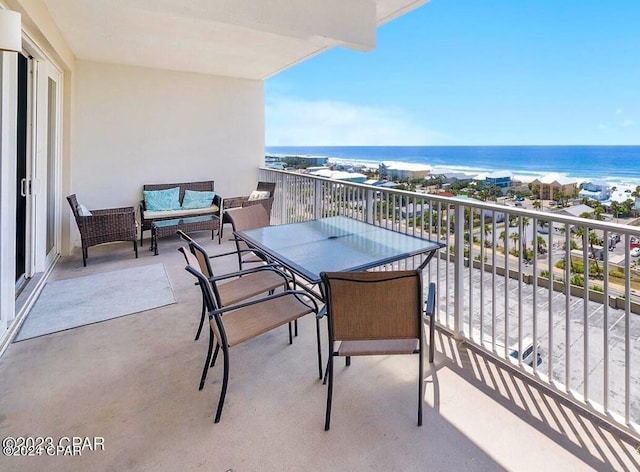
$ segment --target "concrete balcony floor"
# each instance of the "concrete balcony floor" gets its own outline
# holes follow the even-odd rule
[[[65,279],[163,261],[172,283],[177,304],[11,344],[0,360],[0,431],[3,436],[104,437],[104,451],[84,451],[80,457],[0,457],[0,471],[139,470],[291,471],[306,470],[490,471],[503,470],[639,470],[638,442],[600,422],[552,393],[540,389],[513,370],[438,330],[436,337],[436,363],[425,363],[425,398],[423,427],[417,427],[417,356],[355,358],[348,368],[340,358],[336,363],[334,400],[331,431],[323,431],[326,389],[317,378],[314,321],[309,316],[299,321],[299,335],[290,346],[285,327],[231,349],[231,370],[229,388],[221,422],[212,422],[221,384],[221,363],[212,369],[202,392],[197,387],[207,344],[207,333],[198,341],[193,340],[199,317],[201,298],[192,276],[185,272],[177,237],[160,240],[160,255],[155,257],[143,246],[138,260],[133,258],[129,244],[113,244],[89,249],[88,267],[83,268],[80,255],[60,260],[51,279]],[[229,241],[219,245],[200,232],[195,236],[213,253],[234,249]],[[217,267],[219,273],[235,268],[234,258]],[[326,351],[326,324],[321,327]]]

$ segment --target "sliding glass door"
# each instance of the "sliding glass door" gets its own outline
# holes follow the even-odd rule
[[[19,54],[18,59],[17,85],[18,101],[17,152],[16,246],[16,287],[18,293],[28,280],[36,273],[45,271],[58,255],[60,246],[60,186],[59,182],[60,156],[60,112],[61,74],[50,62],[43,58]]]

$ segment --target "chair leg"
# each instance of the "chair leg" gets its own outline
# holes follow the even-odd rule
[[[204,292],[202,295],[202,301],[201,318],[198,330],[197,331],[195,338],[196,342],[199,339],[204,322],[205,318],[206,311],[205,309],[205,305]]]
[[[82,250],[83,262],[83,266],[86,267],[86,260],[88,256],[88,249],[83,247]]]
[[[136,260],[138,257],[138,253],[137,242],[134,238],[133,243],[133,244],[135,255]]]
[[[345,359],[345,364],[346,366],[350,366],[351,364],[351,356],[346,356]]]
[[[319,379],[323,379],[322,362],[321,348],[320,335],[320,322],[318,318],[316,318],[316,327],[317,349],[318,361],[319,375]]]
[[[296,320],[298,319],[294,320],[294,325],[295,331],[294,329],[294,334],[297,338],[298,334],[298,320]]]
[[[329,362],[328,362],[325,369],[323,380],[323,385],[326,385],[328,377],[329,366]]]
[[[290,321],[288,324],[289,343],[290,344],[294,343],[293,342],[292,329],[292,324]]]
[[[214,335],[212,330],[210,327],[209,334],[209,342],[207,355],[200,381],[199,390],[203,389],[207,374],[208,369],[212,354]]]
[[[432,313],[430,317],[429,336],[429,363],[433,363],[434,361],[434,339],[435,321]]]
[[[424,354],[423,349],[420,349],[419,356],[419,364],[418,387],[418,426],[422,426],[422,419],[423,401],[424,391],[423,393],[424,383]]]
[[[329,357],[328,368],[328,384],[327,399],[325,419],[325,431],[328,431],[330,428],[330,424],[332,401],[333,379],[333,354],[331,353]]]
[[[214,367],[219,351],[220,345],[216,343],[216,347],[214,351],[212,360],[211,361],[210,368]]]
[[[222,387],[219,400],[215,419],[215,423],[218,423],[220,421],[228,384],[229,370],[229,353],[227,345],[222,347],[224,358],[224,365],[223,380]]]

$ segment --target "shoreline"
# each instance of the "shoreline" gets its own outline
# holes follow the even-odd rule
[[[555,145],[537,146],[522,145],[518,146],[311,146],[266,146],[264,156],[283,157],[289,156],[326,158],[329,163],[375,170],[381,162],[396,164],[400,166],[419,164],[431,168],[433,173],[464,173],[471,176],[499,171],[509,171],[515,180],[527,183],[551,175],[574,180],[578,184],[589,181],[605,181],[611,186],[628,185],[639,186],[640,180],[640,146],[613,146],[609,145],[595,146],[582,145],[560,146]]]
[[[511,173],[514,181],[529,183],[536,179],[540,179],[552,175],[559,179],[574,179],[578,185],[585,182],[596,181],[604,181],[612,187],[633,187],[640,186],[640,165],[638,177],[631,179],[624,179],[618,176],[579,176],[557,171],[519,170],[514,171],[510,169],[500,168],[477,167],[470,165],[464,165],[421,164],[432,169],[431,174],[454,173],[462,173],[474,177],[481,174],[506,171]],[[353,166],[365,170],[373,170],[377,171],[380,163],[386,163],[393,164],[398,166],[420,164],[420,163],[390,159],[380,160],[311,155],[272,153],[266,153],[265,156],[282,158],[287,157],[326,157],[329,165]]]

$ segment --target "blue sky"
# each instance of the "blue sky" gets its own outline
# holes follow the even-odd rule
[[[418,9],[378,28],[376,50],[365,53],[337,48],[295,66],[265,81],[266,146],[303,145],[552,145],[577,144],[640,145],[640,0],[432,0]]]

